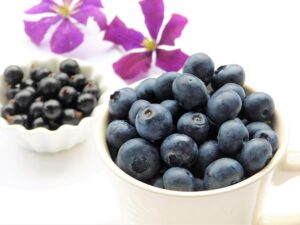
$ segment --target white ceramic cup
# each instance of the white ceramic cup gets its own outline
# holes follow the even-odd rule
[[[186,225],[190,224],[217,225],[248,225],[252,224],[293,225],[300,225],[300,215],[279,216],[269,217],[262,215],[261,211],[264,201],[264,197],[267,189],[270,188],[272,183],[279,184],[292,177],[300,174],[300,153],[287,151],[287,134],[286,125],[279,110],[275,112],[274,128],[279,137],[280,146],[270,163],[261,171],[249,178],[241,182],[228,187],[214,190],[195,192],[182,192],[166,190],[150,186],[135,179],[123,172],[111,159],[106,141],[105,135],[109,117],[108,106],[106,105],[101,112],[97,127],[96,137],[97,147],[106,166],[112,178],[118,194],[122,218],[122,224],[150,225],[175,224]]]

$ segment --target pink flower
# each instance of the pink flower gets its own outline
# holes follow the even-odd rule
[[[173,14],[163,30],[160,38],[158,41],[158,34],[161,28],[164,18],[164,5],[163,0],[143,0],[139,2],[145,19],[145,23],[150,34],[151,39],[146,37],[142,33],[127,27],[122,20],[117,17],[116,16],[108,27],[106,31],[104,39],[120,45],[127,51],[140,48],[142,51],[133,52],[126,55],[113,64],[113,67],[116,73],[126,80],[132,79],[142,75],[150,69],[154,52],[156,54],[156,66],[157,66],[166,71],[177,71],[181,69],[188,56],[179,49],[170,50],[166,50],[162,48],[164,45],[173,46],[175,45],[175,39],[179,37],[181,33],[188,21],[185,17],[177,14]]]
[[[75,3],[71,0],[62,0],[62,5],[59,5],[52,0],[42,0],[39,4],[24,12],[28,14],[53,13],[53,16],[48,16],[44,17],[38,21],[24,21],[25,31],[30,38],[35,44],[39,45],[50,27],[60,22],[53,35],[50,41],[51,50],[56,53],[64,53],[73,50],[83,42],[84,36],[78,27],[73,21],[76,21],[81,24],[86,25],[89,17],[93,18],[101,29],[105,29],[107,25],[106,17],[99,9],[103,7],[100,0],[80,0]]]

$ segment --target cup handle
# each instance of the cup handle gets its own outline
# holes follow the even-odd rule
[[[284,158],[282,159],[281,163],[275,171],[273,176],[273,180],[272,181],[273,185],[278,186],[284,183],[290,179],[300,175],[300,151],[293,151],[289,150],[286,154]],[[259,225],[299,225],[300,223],[300,211],[299,213],[286,215],[262,215],[260,218]]]

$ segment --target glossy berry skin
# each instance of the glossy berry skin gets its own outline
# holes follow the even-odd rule
[[[12,65],[12,66],[7,67],[4,72],[4,79],[9,85],[13,86],[17,84],[21,83],[22,80],[24,75],[22,69],[20,67]]]
[[[1,108],[1,113],[2,117],[6,118],[8,116],[12,116],[16,114],[16,109],[14,104],[13,103],[9,103],[5,105]]]
[[[19,115],[15,115],[10,118],[8,118],[8,121],[10,124],[21,125],[27,128],[28,124],[28,116],[25,114],[17,114]]]
[[[110,97],[109,106],[109,110],[110,114],[118,119],[123,119],[127,117],[128,115],[128,113],[133,103],[137,100],[137,96],[136,91],[131,88],[122,88],[113,93]]]
[[[160,176],[161,177],[157,177],[151,180],[150,184],[155,187],[161,188],[164,189],[163,180],[164,179]]]
[[[58,94],[58,98],[60,102],[64,105],[69,106],[73,106],[75,104],[78,97],[78,93],[76,89],[74,87],[70,86],[65,86],[61,88]]]
[[[140,100],[135,101],[132,105],[129,111],[128,116],[129,120],[132,125],[135,125],[135,121],[137,113],[142,109],[143,109],[147,106],[151,104],[151,103],[146,100],[144,100],[140,99]]]
[[[239,95],[232,91],[226,91],[219,93],[215,94],[208,100],[207,109],[207,115],[211,120],[217,124],[221,124],[226,121],[229,120],[236,118],[241,110],[242,106],[242,102],[240,97],[239,96]]]
[[[272,156],[272,147],[270,143],[266,140],[261,138],[255,138],[246,143],[244,147],[241,152],[241,154],[239,160],[248,174],[253,174],[259,171],[264,168],[267,163],[271,160]]]
[[[71,59],[66,59],[61,62],[59,67],[61,72],[68,74],[70,76],[80,73],[80,69],[79,65],[75,60]]]
[[[216,90],[223,86],[224,84],[229,83],[235,83],[239,85],[243,86],[243,85],[245,81],[245,74],[244,69],[240,66],[236,64],[230,64],[228,65],[220,66],[216,71],[214,75],[213,76],[212,81],[211,83],[214,90]]]
[[[30,75],[32,80],[36,82],[38,82],[42,80],[42,79],[47,77],[52,73],[50,69],[46,68],[36,68],[32,70]]]
[[[97,83],[97,82],[90,80],[88,81],[87,81],[86,85],[83,89],[82,92],[85,93],[89,93],[95,96],[97,100],[98,98],[99,100],[99,98],[101,94],[101,91]]]
[[[156,141],[160,140],[168,135],[169,135],[172,130],[173,126],[173,122],[171,113],[166,109],[162,106],[158,104],[150,104],[150,105],[139,111],[136,117],[135,123],[138,134],[142,137],[150,141]]]
[[[247,124],[246,128],[247,128],[249,133],[249,137],[252,138],[256,132],[260,131],[261,130],[272,130],[270,126],[267,124],[263,122],[252,122],[248,124]]]
[[[18,92],[20,91],[20,87],[15,86],[17,87],[9,87],[7,91],[6,96],[8,99],[9,100],[13,99]]]
[[[79,95],[77,101],[77,109],[82,112],[86,114],[91,113],[93,109],[94,109],[97,104],[97,99],[92,94],[86,93],[82,93],[84,94]]]
[[[173,121],[177,121],[179,117],[182,113],[183,110],[179,104],[176,100],[172,100],[168,99],[160,103],[161,105],[167,109],[167,110],[171,112],[173,119]]]
[[[58,80],[59,82],[60,80],[61,86],[65,86],[69,85],[69,76],[65,73],[61,73],[63,72],[56,74],[54,78]]]
[[[219,130],[217,138],[218,142],[219,150],[223,153],[227,155],[233,156],[240,152],[240,151],[243,147],[244,143],[245,142],[249,140],[249,134],[247,129],[244,125],[244,124],[235,120],[230,120],[222,124]]]
[[[203,143],[206,139],[208,135],[210,126],[207,118],[204,114],[200,113],[197,113],[187,112],[180,117],[177,123],[177,129],[179,133],[182,133],[187,135],[190,137],[199,144]]]
[[[127,121],[123,120],[115,120],[111,122],[110,123],[107,128],[106,133],[106,138],[109,145],[111,147],[115,149],[119,150],[120,147],[127,141],[134,138],[137,138],[138,136],[137,132],[134,126],[130,125]]]
[[[59,91],[61,87],[61,85],[60,81],[59,81],[53,77],[44,77],[40,82],[39,89],[42,94],[46,97],[50,98],[51,97],[55,97]]]
[[[43,106],[43,116],[46,118],[50,120],[54,120],[60,117],[62,112],[62,108],[60,103],[57,100],[51,99],[47,101],[46,101]]]
[[[31,87],[36,88],[36,83],[31,79],[27,79],[23,81],[22,81],[20,86],[22,90],[23,89],[27,87]]]
[[[36,128],[41,127],[48,129],[49,129],[49,125],[47,123],[42,117],[40,117],[36,118],[35,120],[33,120],[32,124],[32,128]]]
[[[200,79],[207,85],[209,84],[211,80],[214,73],[214,63],[211,58],[207,55],[203,53],[196,53],[198,54],[191,55],[187,60],[185,63],[183,70],[184,73],[187,73],[192,74],[196,76]]]
[[[163,178],[163,184],[165,188],[165,189],[177,191],[194,191],[194,178],[191,172],[186,169],[178,167],[171,167],[164,173]]]
[[[272,118],[275,108],[274,102],[271,96],[265,93],[261,92],[255,92],[246,97],[244,101],[243,108],[244,114],[246,118],[250,121],[265,121]]]
[[[176,166],[188,168],[192,166],[195,162],[197,158],[198,153],[198,149],[197,145],[193,139],[188,136],[184,134],[179,134],[175,133],[167,137],[162,143],[160,149],[161,157],[164,162],[171,167]]]
[[[18,108],[20,111],[24,111],[25,110],[29,107],[32,102],[34,98],[34,97],[33,93],[27,90],[21,90],[20,92],[16,94],[15,99],[15,103]]]
[[[214,189],[225,187],[235,184],[243,180],[244,174],[244,170],[241,164],[237,161],[233,159],[229,158],[222,158],[213,162],[206,168],[204,178],[204,183],[205,189],[209,190]]]
[[[149,78],[144,80],[135,88],[135,89],[137,96],[138,99],[142,99],[147,100],[151,102],[155,102],[156,101],[155,92],[154,94],[155,83],[155,79],[153,78]]]
[[[40,101],[35,101],[37,102],[33,102],[30,106],[29,111],[29,115],[31,119],[35,119],[42,116],[43,112],[43,107],[44,103]]]
[[[224,85],[215,92],[215,93],[219,93],[223,91],[233,91],[237,93],[240,97],[242,101],[243,101],[246,96],[246,95],[245,91],[243,87],[237,84],[233,83],[227,83]]]
[[[76,90],[81,91],[82,91],[82,90],[85,86],[87,81],[85,76],[82,74],[77,74],[72,76],[71,76],[69,80],[70,86],[73,86]]]
[[[168,72],[164,73],[156,79],[155,78],[154,91],[156,97],[161,100],[171,99],[175,98],[173,96],[172,88],[173,82],[180,74],[181,73],[173,72]]]
[[[84,115],[80,112],[75,110],[76,109],[66,108],[68,109],[64,109],[62,113],[62,123],[65,124],[74,125],[78,125],[83,116]]]
[[[174,81],[172,87],[172,89],[174,97],[183,108],[189,111],[193,109],[200,108],[206,105],[209,96],[208,93],[207,89],[205,85],[200,79],[193,75],[189,74],[180,74]]]
[[[272,153],[274,154],[278,148],[279,146],[278,136],[277,135],[275,131],[268,129],[266,130],[260,130],[255,133],[253,137],[254,138],[262,138],[266,140],[271,144],[272,148]]]
[[[205,170],[209,164],[218,159],[222,157],[222,155],[220,151],[219,152],[218,143],[214,140],[210,140],[205,142],[199,147],[198,154],[198,156],[196,161],[194,164],[193,169],[193,173],[198,176],[201,177],[203,177],[205,172]]]
[[[131,176],[141,181],[146,181],[153,178],[156,175],[160,168],[160,159],[159,155],[158,150],[153,144],[141,138],[136,138],[129,140],[123,144],[119,150],[116,161],[116,163],[119,167],[121,169],[126,173]]]
[[[196,178],[194,180],[194,191],[201,191],[205,190],[204,183],[204,181],[202,179]]]

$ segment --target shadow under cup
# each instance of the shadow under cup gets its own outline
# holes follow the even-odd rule
[[[263,170],[239,183],[224,188],[206,191],[194,192],[182,192],[166,190],[154,187],[139,181],[128,175],[120,169],[112,160],[109,151],[105,136],[109,118],[108,106],[106,105],[103,109],[99,118],[97,128],[97,147],[112,179],[116,188],[120,206],[122,218],[122,224],[149,224],[153,225],[168,224],[181,224],[230,225],[238,225],[257,224],[260,216],[266,190],[270,186],[273,173],[276,168],[285,154],[287,142],[286,135],[286,130],[281,113],[277,110],[274,117],[274,129],[278,134],[280,146],[273,158]],[[252,90],[248,86],[245,90]]]

